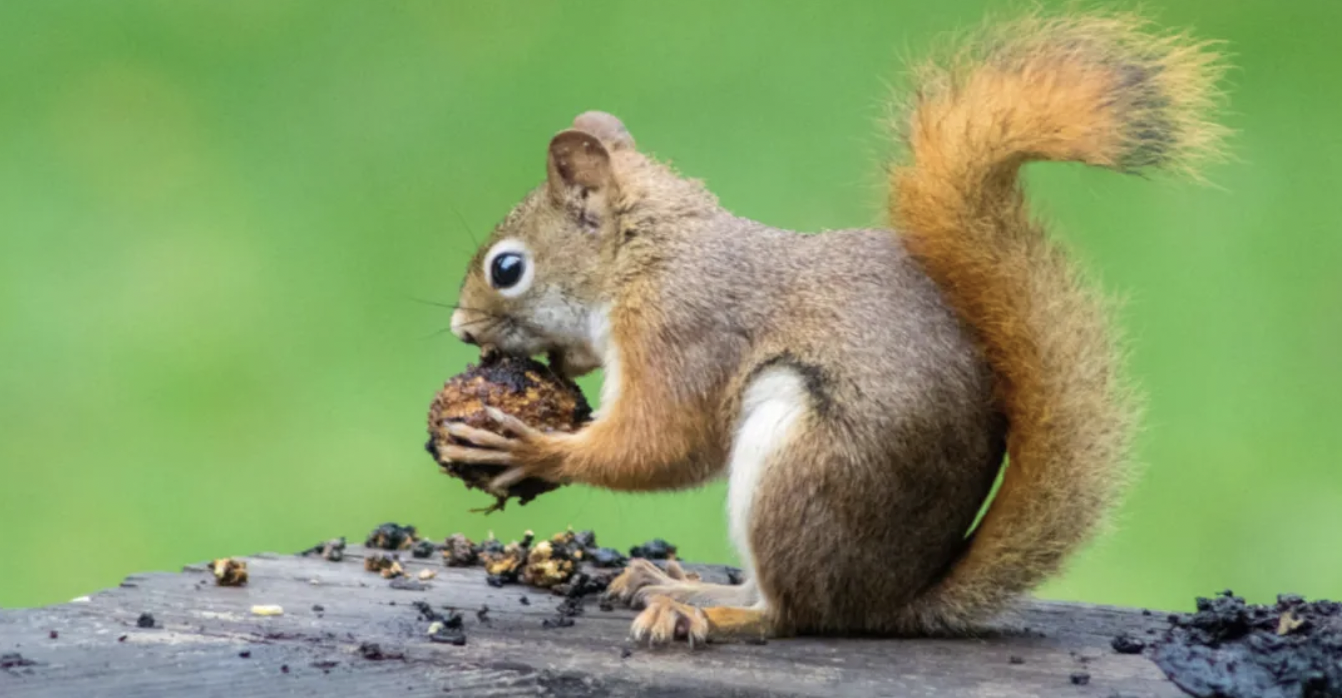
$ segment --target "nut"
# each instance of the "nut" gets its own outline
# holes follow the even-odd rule
[[[428,426],[430,438],[425,447],[439,463],[443,472],[464,482],[468,488],[480,489],[495,495],[496,503],[485,511],[502,510],[509,498],[517,498],[522,505],[539,495],[557,488],[559,484],[535,478],[527,478],[511,485],[506,492],[492,492],[490,482],[505,471],[505,466],[453,462],[440,456],[440,449],[447,445],[468,445],[447,433],[445,426],[456,421],[473,427],[498,432],[500,427],[485,411],[485,407],[495,407],[542,431],[574,431],[591,419],[591,409],[581,391],[571,380],[559,375],[543,364],[528,358],[494,354],[447,381],[435,397],[429,411]]]

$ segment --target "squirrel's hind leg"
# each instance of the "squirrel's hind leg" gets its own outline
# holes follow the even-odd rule
[[[811,402],[804,378],[790,366],[777,366],[761,370],[744,390],[741,412],[729,458],[728,516],[731,534],[749,581],[744,585],[729,587],[701,584],[695,589],[683,580],[645,586],[646,608],[634,621],[632,632],[635,639],[656,644],[683,639],[693,645],[716,639],[762,639],[781,633],[769,601],[755,583],[755,556],[752,544],[752,515],[763,478],[784,455],[789,444],[805,426]],[[716,586],[704,599],[705,587]],[[633,575],[643,576],[650,573],[645,569]],[[698,605],[691,604],[705,601],[717,602]]]

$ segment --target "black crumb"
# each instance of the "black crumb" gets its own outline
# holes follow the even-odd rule
[[[322,669],[325,673],[329,673],[329,670],[339,665],[339,662],[335,660],[318,660],[320,661],[315,661],[310,664],[313,668]]]
[[[1197,598],[1195,614],[1172,614],[1170,624],[1162,636],[1151,643],[1151,657],[1174,683],[1190,695],[1226,698],[1316,698],[1342,696],[1342,663],[1336,660],[1342,653],[1342,603],[1324,600],[1308,602],[1296,594],[1281,594],[1274,605],[1251,605],[1227,590],[1212,598]]]
[[[677,546],[671,544],[664,540],[659,538],[647,542],[641,545],[633,546],[630,550],[629,557],[633,558],[656,559],[675,559],[677,550]]]
[[[286,674],[290,673],[290,669],[288,665],[284,664],[285,665],[281,665],[280,669],[282,673]]]
[[[620,655],[621,659],[626,659],[633,655],[632,649],[627,648],[622,648]]]
[[[0,655],[0,669],[8,669],[33,666],[38,663],[33,660],[25,658],[20,654],[16,652],[4,653]]]
[[[530,604],[529,598],[525,596],[521,596],[519,599],[520,604],[525,606]]]
[[[251,651],[247,650],[238,652],[238,656],[245,659],[251,657]]]
[[[430,642],[449,644],[456,646],[463,646],[467,644],[467,637],[461,629],[449,629],[444,627],[429,635]]]
[[[422,600],[413,602],[412,605],[419,613],[420,620],[428,622],[442,622],[452,627],[462,627],[462,622],[461,614],[450,608],[445,607],[448,612],[446,615],[438,612],[428,603]]]
[[[404,654],[400,652],[384,652],[377,643],[369,642],[365,642],[359,646],[358,651],[363,658],[371,661],[394,660],[405,660]]]
[[[481,608],[476,611],[476,616],[478,621],[482,623],[486,623],[489,621],[488,614],[490,610],[487,605],[482,605]]]
[[[597,567],[623,567],[627,562],[627,558],[617,550],[610,548],[597,548],[589,551],[588,556],[592,564]]]
[[[128,636],[126,635],[122,635],[118,637],[117,641],[120,642],[124,642],[127,640]]]
[[[725,570],[729,584],[734,585],[740,585],[745,581],[743,571],[737,568],[731,567],[727,567]]]
[[[51,630],[49,633],[49,639],[50,639],[54,640],[59,638],[59,633],[55,630]]]
[[[430,588],[428,584],[403,576],[393,577],[388,586],[393,589],[407,591],[424,591]]]
[[[1089,684],[1090,678],[1090,674],[1083,672],[1078,672],[1070,675],[1069,679],[1072,684],[1080,686]]]
[[[1144,616],[1148,616],[1148,617],[1152,615],[1152,612],[1148,609],[1143,609],[1140,613]]]
[[[1025,661],[1023,657],[1016,655],[1011,655],[1008,660],[1010,664],[1017,665],[1021,665],[1025,663]]]
[[[320,604],[314,604],[311,608],[312,611],[316,613],[323,613],[325,610],[324,606]]]
[[[415,542],[411,548],[412,556],[421,559],[430,557],[438,550],[438,546],[426,539],[422,539]]]
[[[419,619],[430,623],[429,638],[431,642],[450,644],[460,646],[467,644],[462,615],[458,611],[448,609],[448,614],[443,614],[433,609],[431,605],[423,601],[417,601],[412,604],[419,612]]]
[[[1111,642],[1112,649],[1121,654],[1140,654],[1145,648],[1145,642],[1126,633],[1121,633],[1113,638]]]
[[[556,607],[556,610],[559,615],[565,617],[575,617],[583,614],[584,608],[581,597],[574,596],[567,598]]]
[[[417,539],[417,528],[412,525],[401,525],[389,522],[381,525],[368,534],[365,543],[365,547],[387,550],[401,550],[410,548]]]
[[[140,615],[137,620],[137,626],[140,628],[153,628],[156,624],[155,618],[149,613],[145,612]]]
[[[542,626],[546,628],[557,628],[570,627],[575,624],[574,620],[570,617],[564,616],[559,616],[555,618],[547,618],[542,621]]]
[[[491,587],[500,588],[505,585],[506,581],[502,576],[496,575],[489,575],[486,580]]]
[[[328,561],[338,562],[343,560],[347,540],[343,537],[338,537],[315,545],[298,553],[302,556],[317,555]]]
[[[552,587],[552,593],[572,598],[600,594],[606,590],[614,575],[607,573],[588,574],[580,572],[575,575],[570,582]]]

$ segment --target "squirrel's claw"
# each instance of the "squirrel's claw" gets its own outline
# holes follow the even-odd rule
[[[474,428],[462,423],[448,423],[444,429],[452,436],[474,445],[475,447],[489,449],[507,449],[512,439],[486,430]]]
[[[646,588],[668,585],[674,583],[675,579],[646,559],[636,558],[630,560],[623,572],[609,583],[604,596],[609,600],[636,607],[645,606],[645,600],[641,598],[640,591]]]
[[[503,430],[521,439],[537,438],[543,436],[543,432],[527,424],[521,420],[494,407],[487,406],[483,409]]]
[[[666,596],[652,596],[647,601],[647,606],[634,620],[631,631],[634,640],[656,646],[677,640],[684,640],[692,647],[706,643],[709,627],[707,616],[703,610],[685,603],[677,602]]]
[[[491,481],[489,486],[491,490],[497,493],[504,493],[514,484],[530,476],[529,470],[524,467],[513,467],[496,477]]]
[[[440,456],[453,462],[513,466],[493,479],[488,488],[496,494],[504,495],[512,485],[529,477],[555,480],[554,473],[547,469],[548,462],[542,455],[546,440],[554,437],[528,425],[517,418],[492,407],[485,407],[486,413],[498,426],[499,433],[458,423],[446,424],[445,429],[453,438],[470,445],[449,444],[438,447]]]
[[[507,450],[497,450],[453,445],[448,444],[438,446],[439,457],[448,461],[463,463],[498,465],[512,465],[515,459],[514,454]]]

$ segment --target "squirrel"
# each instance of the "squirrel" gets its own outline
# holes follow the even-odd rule
[[[501,221],[470,262],[450,327],[464,341],[514,355],[549,355],[552,368],[570,377],[605,370],[596,418],[574,433],[543,433],[495,409],[496,431],[454,425],[451,433],[468,443],[443,450],[454,461],[507,465],[496,486],[531,477],[625,491],[684,489],[724,475],[728,482],[728,527],[747,580],[738,586],[708,584],[678,567],[635,560],[610,584],[609,595],[644,608],[632,625],[634,639],[655,643],[813,634],[954,635],[973,633],[1047,578],[1098,531],[1133,475],[1128,454],[1140,404],[1125,376],[1107,301],[1030,214],[1018,173],[1030,161],[1072,161],[1131,174],[1163,169],[1196,174],[1195,164],[1219,153],[1225,130],[1212,120],[1223,62],[1211,45],[1150,29],[1138,16],[1085,14],[1048,17],[1033,15],[985,27],[913,72],[915,88],[895,123],[904,154],[889,167],[889,230],[840,230],[809,234],[781,230],[729,213],[703,185],[640,151],[620,119],[602,112],[584,112],[548,143],[546,178]]]

